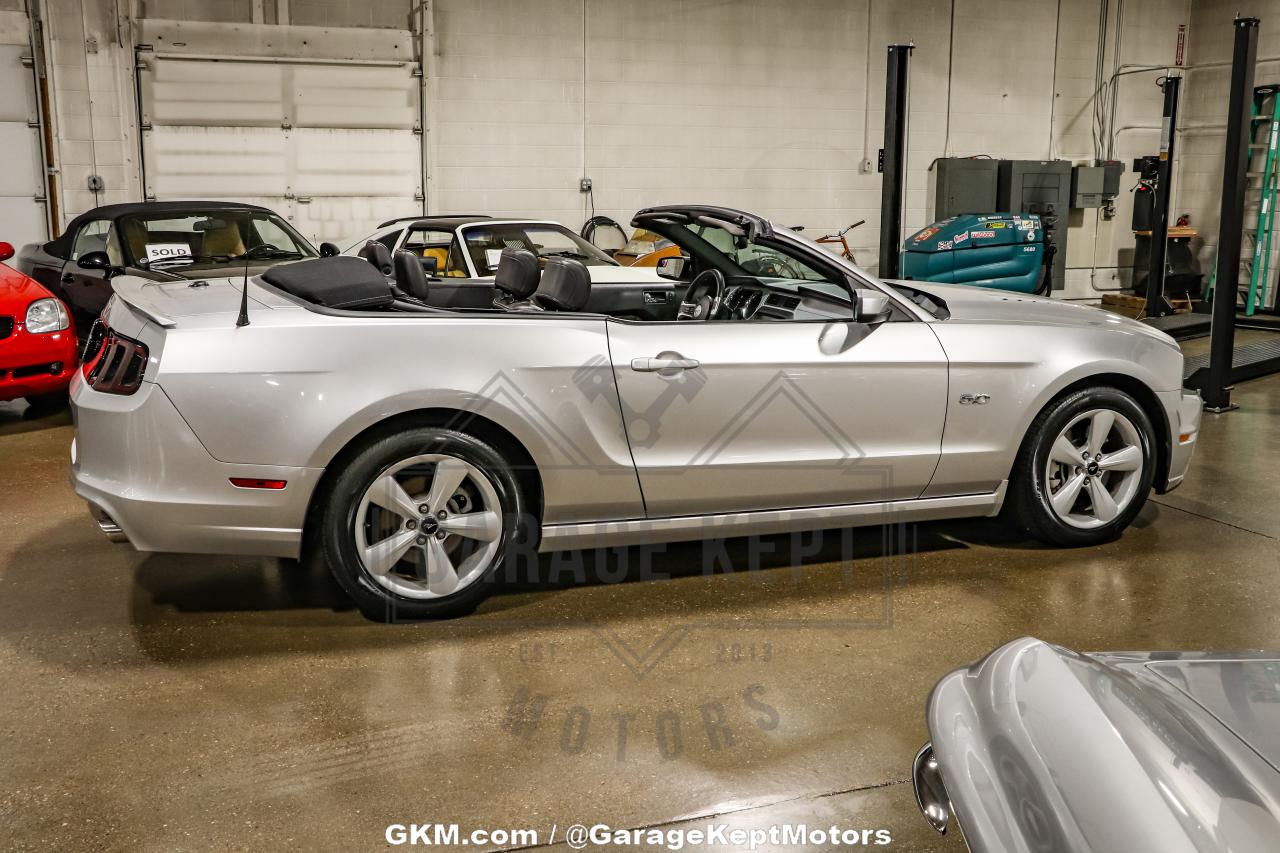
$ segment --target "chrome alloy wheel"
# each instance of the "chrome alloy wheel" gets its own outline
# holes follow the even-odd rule
[[[498,551],[502,534],[502,506],[492,482],[479,468],[457,457],[440,454],[426,454],[408,458],[385,469],[365,491],[354,517],[354,535],[358,557],[368,576],[385,589],[401,596],[418,599],[438,598],[456,593],[483,577]]]
[[[1134,424],[1122,414],[1110,409],[1094,409],[1079,414],[1062,430],[1052,446],[1047,460],[1045,481],[1049,492],[1049,502],[1055,514],[1068,525],[1081,529],[1090,529],[1106,525],[1120,515],[1135,498],[1142,481],[1144,455],[1140,434]]]

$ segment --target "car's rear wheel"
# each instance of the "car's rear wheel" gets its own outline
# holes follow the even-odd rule
[[[1085,546],[1108,541],[1127,527],[1143,506],[1153,483],[1155,467],[1154,434],[1149,417],[1131,396],[1115,388],[1097,387],[1078,390],[1052,403],[1036,417],[1020,450],[1009,487],[1008,506],[1012,516],[1029,534],[1052,545]]]
[[[418,427],[377,439],[353,456],[330,485],[319,517],[318,539],[322,555],[337,580],[369,618],[381,621],[457,616],[467,613],[486,597],[516,535],[525,503],[512,469],[495,449],[471,435],[442,428]]]

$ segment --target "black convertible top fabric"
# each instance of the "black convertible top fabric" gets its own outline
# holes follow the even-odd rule
[[[395,299],[390,281],[377,269],[364,259],[340,255],[275,266],[261,275],[264,281],[296,297],[321,306],[338,309],[359,309],[391,306]]]

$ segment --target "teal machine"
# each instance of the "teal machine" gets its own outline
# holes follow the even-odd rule
[[[934,223],[910,236],[903,247],[901,270],[903,279],[979,286],[1025,293],[1041,293],[1050,289],[1053,248],[1046,235],[1040,216],[1032,214],[994,213],[960,215]]]

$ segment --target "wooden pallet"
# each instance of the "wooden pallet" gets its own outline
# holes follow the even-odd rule
[[[1107,293],[1102,296],[1101,308],[1135,319],[1145,316],[1146,298],[1130,294]],[[1191,301],[1186,299],[1176,299],[1171,301],[1176,313],[1183,313],[1192,311]]]

